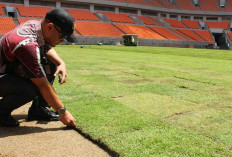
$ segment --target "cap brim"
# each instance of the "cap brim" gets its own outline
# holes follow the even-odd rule
[[[67,35],[66,39],[68,42],[75,43],[76,41],[76,36],[73,34],[69,35]]]

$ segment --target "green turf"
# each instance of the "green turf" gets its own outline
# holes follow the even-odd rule
[[[78,46],[57,46],[56,50],[66,63],[68,74],[68,78],[67,83],[61,86],[54,85],[62,101],[77,119],[77,126],[95,139],[100,140],[122,156],[202,156],[232,156],[232,63],[232,51],[200,49],[196,49],[153,47],[90,46],[85,46],[83,49]]]

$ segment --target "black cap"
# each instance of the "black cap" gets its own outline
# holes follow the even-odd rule
[[[51,21],[52,23],[60,28],[65,39],[70,42],[75,42],[76,40],[76,38],[73,33],[75,28],[75,21],[71,14],[66,11],[62,9],[54,9],[48,12],[47,13],[45,18]]]

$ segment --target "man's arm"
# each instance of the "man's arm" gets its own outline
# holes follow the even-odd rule
[[[31,78],[31,80],[38,88],[43,97],[46,101],[47,103],[51,105],[52,108],[56,111],[60,110],[59,109],[64,107],[64,106],[57,95],[55,91],[51,85],[48,81],[46,77],[41,77],[43,78]],[[60,116],[61,121],[66,125],[71,126],[75,126],[75,119],[67,110],[64,115]]]
[[[54,76],[56,76],[60,73],[62,76],[60,83],[61,84],[65,83],[66,81],[67,74],[66,70],[66,66],[64,62],[59,56],[56,52],[55,49],[52,48],[48,51],[47,56],[48,60],[55,64],[57,67],[57,69],[55,73],[54,72]]]

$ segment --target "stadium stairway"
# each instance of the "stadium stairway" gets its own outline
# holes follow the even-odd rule
[[[136,16],[135,15],[131,15],[130,18],[136,22],[136,24],[140,25],[144,25],[144,22]]]

